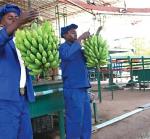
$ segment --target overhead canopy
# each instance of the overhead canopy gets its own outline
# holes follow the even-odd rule
[[[102,12],[106,12],[121,13],[150,13],[150,2],[148,2],[145,0],[59,0],[59,1],[68,3],[72,3],[77,6],[79,6],[85,9],[90,11],[94,10]],[[143,6],[144,1],[145,3]],[[131,7],[132,6],[134,7]]]
[[[36,9],[40,11],[40,15],[44,17],[46,19],[53,20],[59,17],[64,17],[69,16],[74,14],[79,13],[86,11],[91,13],[92,14],[96,14],[92,11],[104,12],[121,13],[150,13],[150,1],[146,0],[0,0],[0,5],[2,5],[8,3],[13,3],[21,7],[25,10],[29,9],[30,8]]]
[[[2,5],[8,3],[12,3],[17,5],[23,9],[23,10],[27,10],[31,8],[33,9],[37,9],[40,13],[40,17],[41,16],[45,19],[53,20],[57,18],[58,16],[63,17],[69,16],[74,14],[79,13],[84,10],[80,8],[69,3],[61,2],[58,0],[0,0],[0,5]]]

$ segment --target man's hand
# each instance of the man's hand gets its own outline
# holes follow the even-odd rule
[[[17,29],[18,28],[22,25],[32,21],[38,17],[39,13],[35,10],[31,10],[29,11],[23,12],[19,17],[14,23],[7,27],[7,31],[9,35],[12,35]]]
[[[38,17],[39,13],[35,10],[29,10],[31,11],[27,11],[22,13],[17,21],[19,23],[19,27],[20,26],[27,23],[32,21]]]
[[[90,36],[90,32],[88,30],[86,33],[85,31],[82,35],[81,34],[77,40],[80,44],[82,40],[84,40]]]

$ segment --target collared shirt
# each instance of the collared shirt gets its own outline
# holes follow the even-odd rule
[[[13,35],[9,35],[6,27],[3,27],[0,31],[0,83],[1,87],[0,92],[0,100],[8,100],[15,101],[17,104],[17,101],[20,101],[20,95],[19,91],[21,78],[21,66],[19,62],[19,58],[18,58],[15,46],[13,39]],[[27,76],[23,78],[26,80],[26,84],[27,92],[26,90],[27,101],[32,102],[35,100],[34,94],[34,90],[32,84],[32,80],[28,73],[28,69],[26,67],[26,75],[24,72],[24,75]]]
[[[64,42],[64,43],[60,45],[59,50],[60,54],[61,62],[62,75],[64,84],[64,88],[89,88],[90,86],[89,78],[88,75],[88,71],[86,65],[86,60],[81,49],[81,45],[76,41],[72,43],[68,42]]]
[[[18,58],[20,65],[21,70],[20,83],[20,88],[24,88],[26,84],[26,69],[24,65],[24,62],[21,56],[21,54],[18,48],[16,48],[16,50]],[[13,40],[15,43],[15,38]]]

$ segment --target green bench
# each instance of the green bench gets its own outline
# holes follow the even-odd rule
[[[29,106],[31,117],[31,118],[35,118],[46,115],[54,114],[54,113],[58,115],[59,121],[59,127],[60,135],[60,139],[65,139],[65,135],[64,118],[64,103],[62,86],[62,82],[47,82],[43,83],[34,84],[34,88],[36,99],[37,100],[33,103],[30,103]]]

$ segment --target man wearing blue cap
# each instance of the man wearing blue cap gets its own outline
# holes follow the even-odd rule
[[[88,95],[87,90],[90,86],[89,80],[88,77],[88,73],[85,61],[85,58],[81,49],[81,41],[85,39],[90,36],[90,33],[88,32],[83,33],[78,39],[77,36],[76,30],[78,26],[74,24],[71,24],[71,25],[64,27],[61,28],[61,37],[65,39],[64,43],[60,45],[59,49],[61,61],[62,76],[64,85],[64,93],[66,120],[66,139],[90,139],[91,137],[91,117],[90,100]]]
[[[25,12],[21,12],[21,9],[15,5],[9,4],[7,4],[1,7],[0,8],[0,139],[32,139],[32,131],[31,122],[29,114],[27,101],[34,101],[34,95],[31,80],[27,70],[26,69],[22,64],[21,62],[21,58],[19,57],[19,53],[15,47],[13,40],[14,33],[20,26],[29,22],[35,19],[38,15],[37,11],[33,11],[33,10]]]

